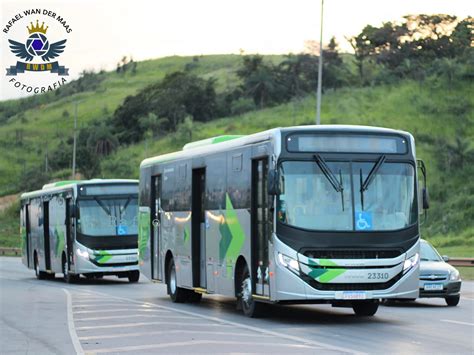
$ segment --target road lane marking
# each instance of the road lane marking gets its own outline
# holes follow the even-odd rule
[[[201,314],[190,311],[182,310],[171,307],[161,305],[148,302],[143,302],[124,297],[114,296],[107,293],[96,291],[89,291],[92,293],[106,297],[123,300],[136,304],[147,305],[152,308],[156,308],[178,313],[194,316],[194,317],[217,322],[216,326],[220,326],[224,324],[233,326],[239,328],[249,330],[263,334],[271,335],[293,341],[299,344],[306,344],[324,348],[328,350],[333,350],[345,353],[356,354],[365,354],[367,353],[352,349],[321,342],[287,334],[282,332],[267,330],[235,322]],[[71,286],[71,289],[78,290],[78,288]],[[190,324],[182,324],[186,326]],[[177,322],[172,324],[178,324]]]
[[[96,314],[101,313],[122,312],[128,311],[131,312],[137,312],[158,313],[171,313],[171,312],[167,310],[153,309],[147,309],[127,308],[114,308],[116,309],[95,310],[74,311],[73,313],[76,314],[83,314],[92,313]]]
[[[243,336],[246,337],[272,338],[275,337],[268,335],[257,334],[251,333],[237,333],[230,330],[227,332],[205,331],[193,330],[185,330],[179,329],[177,330],[168,330],[147,332],[125,333],[113,334],[107,335],[87,336],[79,337],[80,341],[101,340],[118,338],[127,337],[136,337],[152,335],[159,335],[180,333],[199,334],[208,334],[212,336],[217,335]],[[200,328],[207,326],[205,325],[200,325]],[[225,325],[223,327],[229,327],[231,326]]]
[[[449,320],[445,319],[441,319],[442,322],[445,322],[450,323],[463,325],[474,326],[474,323],[465,322],[461,321]]]
[[[71,306],[76,309],[79,308],[94,308],[108,306],[119,306],[124,305],[125,302],[117,302],[113,303],[109,302],[109,303],[98,304],[94,304],[76,305]]]
[[[72,300],[71,295],[69,291],[63,288],[64,293],[65,292],[67,300],[67,318],[69,334],[74,348],[76,353],[76,354],[81,355],[79,354],[84,354],[82,347],[77,335],[74,324],[72,309]]]
[[[189,327],[190,323],[189,322],[185,323],[186,322],[162,322],[159,321],[155,322],[148,322],[132,323],[112,324],[108,325],[86,326],[76,327],[76,330],[79,331],[89,330],[102,329],[125,328],[126,327],[136,327],[152,325],[162,325],[164,324],[169,326],[176,325],[188,325]],[[218,324],[216,324],[216,326],[221,326]]]
[[[159,314],[153,315],[143,314],[139,314],[137,315],[124,315],[112,316],[98,317],[80,318],[76,318],[76,321],[91,321],[102,320],[115,319],[119,319],[138,318],[136,317],[144,318],[157,318],[157,317],[161,318],[182,319],[193,319],[192,317],[186,316],[165,315]]]
[[[261,342],[249,342],[227,341],[203,340],[192,340],[194,341],[180,342],[172,342],[168,343],[154,344],[131,346],[111,348],[96,349],[88,350],[86,354],[107,353],[111,353],[124,352],[146,350],[165,348],[176,347],[188,346],[201,345],[233,345],[237,346],[246,345],[260,347],[263,345]],[[269,346],[288,347],[302,349],[315,349],[307,345],[301,344],[275,343],[270,344],[264,344]]]

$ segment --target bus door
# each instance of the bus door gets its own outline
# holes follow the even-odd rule
[[[47,270],[51,270],[51,258],[50,243],[49,222],[49,201],[43,201],[43,227],[44,245],[45,265],[45,269]]]
[[[193,285],[195,287],[207,288],[206,277],[206,255],[205,232],[205,220],[204,216],[205,210],[204,204],[205,184],[205,168],[199,168],[197,169],[193,169],[192,176],[192,218],[191,223],[192,233],[191,237]]]
[[[30,259],[30,247],[31,239],[30,218],[30,211],[29,204],[25,204],[24,207],[24,217],[25,239],[25,243],[23,253],[24,257],[26,257],[26,264],[29,268],[31,264]]]
[[[268,157],[255,159],[252,162],[252,185],[251,232],[251,242],[252,273],[253,293],[266,297],[270,297],[269,278],[269,264],[268,245],[272,230],[272,220],[269,211],[269,197],[267,189],[268,167]]]
[[[161,280],[163,275],[162,268],[162,264],[160,255],[161,251],[161,237],[160,233],[161,225],[161,206],[162,184],[162,179],[161,175],[152,177],[152,181],[151,216],[151,220],[152,236],[150,248],[152,252],[151,255],[152,275],[152,279]]]
[[[66,216],[65,220],[66,230],[66,245],[67,261],[68,265],[71,265],[73,261],[72,259],[73,251],[73,233],[74,219],[74,215],[72,212],[74,205],[72,199],[73,198],[66,198]]]

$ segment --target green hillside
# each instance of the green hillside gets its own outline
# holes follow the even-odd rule
[[[344,88],[326,91],[323,96],[322,111],[322,124],[353,124],[386,127],[404,130],[413,133],[417,142],[417,155],[425,160],[428,170],[428,181],[431,198],[431,208],[426,222],[423,227],[423,236],[446,250],[455,250],[458,255],[474,256],[474,183],[472,179],[473,167],[470,163],[474,133],[472,110],[473,104],[472,87],[468,80],[460,79],[453,83],[442,77],[427,79],[422,83],[406,79],[389,85]],[[134,94],[148,85],[160,80],[168,73],[187,68],[202,78],[217,78],[217,91],[227,90],[240,85],[236,73],[242,62],[241,57],[236,55],[221,55],[198,57],[172,57],[138,63],[136,74],[101,73],[101,80],[94,91],[87,91],[59,98],[52,96],[42,104],[11,117],[5,122],[0,117],[0,144],[2,151],[0,158],[0,196],[20,192],[15,189],[18,181],[29,166],[42,166],[47,150],[50,152],[57,148],[60,140],[72,136],[74,101],[78,100],[78,119],[80,128],[92,121],[108,118],[128,95]],[[247,134],[275,127],[309,124],[313,124],[315,119],[315,97],[310,95],[276,106],[204,123],[198,122],[191,123],[191,127],[180,127],[177,132],[164,134],[160,137],[147,139],[135,144],[119,147],[117,151],[103,160],[101,177],[138,177],[138,167],[141,160],[147,157],[180,149],[186,142],[223,134]],[[18,245],[16,214],[11,210],[0,214],[0,245]],[[66,177],[70,171],[55,171],[52,177]],[[283,59],[280,55],[264,58],[277,63]],[[13,101],[0,103],[7,106],[17,104]]]

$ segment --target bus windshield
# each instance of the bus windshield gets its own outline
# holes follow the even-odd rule
[[[295,227],[313,230],[338,231],[382,231],[402,229],[416,223],[417,217],[414,175],[414,169],[412,165],[405,163],[393,163],[385,162],[374,169],[376,162],[334,162],[326,161],[324,166],[313,161],[284,161],[280,166],[282,193],[279,197],[277,219],[281,222]],[[337,185],[328,178],[328,174],[337,180]],[[369,177],[370,184],[364,184]]]
[[[78,200],[79,213],[77,224],[78,232],[88,236],[121,236],[134,235],[138,234],[137,213],[138,215],[138,202],[136,197],[110,198],[97,196],[90,199]]]

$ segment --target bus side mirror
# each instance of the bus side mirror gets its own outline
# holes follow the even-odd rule
[[[77,207],[76,205],[71,204],[70,207],[70,217],[72,218],[76,218],[78,214]]]
[[[424,210],[430,209],[429,208],[429,196],[427,187],[423,187],[422,192],[422,205]]]
[[[421,190],[422,198],[422,204],[423,210],[425,210],[429,209],[429,196],[427,186],[427,180],[426,167],[423,161],[424,160],[418,159],[417,162],[417,166],[422,173],[423,177],[423,186]]]
[[[273,195],[278,195],[280,194],[279,187],[279,174],[277,170],[271,169],[270,171],[269,169],[268,180],[268,184],[267,186],[268,190],[268,194]]]

